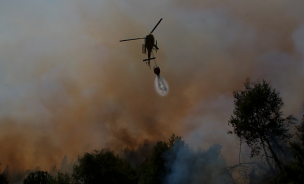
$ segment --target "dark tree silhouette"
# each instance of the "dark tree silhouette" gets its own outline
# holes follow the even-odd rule
[[[163,157],[163,153],[167,151],[169,148],[168,144],[164,141],[158,141],[154,147],[151,157],[145,162],[142,164],[141,169],[141,182],[139,183],[146,184],[161,184],[162,175],[163,177],[165,174],[165,161]]]
[[[138,184],[137,174],[136,170],[126,161],[113,153],[112,151],[104,150],[99,151],[95,151],[91,153],[86,153],[82,156],[78,158],[78,163],[74,166],[72,175],[76,183],[83,184],[81,183],[92,184],[97,184],[95,183],[104,184],[118,184],[122,183],[129,184]]]
[[[302,121],[299,126],[296,126],[297,131],[295,135],[296,135],[296,141],[290,143],[290,148],[293,155],[294,159],[291,163],[284,165],[284,172],[282,173],[278,176],[272,181],[273,184],[292,183],[304,183],[304,115]]]
[[[31,173],[24,179],[23,183],[26,184],[50,184],[55,183],[55,181],[53,177],[45,171],[36,171]]]
[[[233,114],[230,118],[228,124],[233,126],[233,132],[240,138],[244,140],[251,149],[251,157],[261,155],[260,152],[262,148],[267,162],[271,169],[274,171],[273,165],[277,167],[282,171],[282,165],[274,148],[272,142],[286,142],[291,138],[291,134],[288,133],[288,126],[293,123],[296,119],[291,115],[286,118],[283,118],[282,108],[284,104],[279,94],[276,90],[271,88],[270,84],[264,80],[261,82],[250,82],[248,78],[244,84],[245,89],[238,91],[234,91],[234,109]]]
[[[304,115],[301,124],[298,126],[296,126],[297,131],[296,135],[297,141],[295,142],[290,143],[292,153],[298,164],[299,168],[301,168],[303,174],[304,174]],[[303,175],[303,179],[304,179],[304,175]]]
[[[166,174],[166,170],[165,163],[166,161],[164,157],[164,153],[166,152],[173,147],[173,146],[177,141],[181,140],[181,137],[177,136],[174,133],[170,138],[168,143],[164,141],[158,141],[154,147],[152,153],[151,157],[145,162],[142,165],[140,171],[140,175],[141,175],[140,179],[140,183],[145,184],[161,184]]]
[[[73,182],[73,180],[71,176],[67,173],[65,173],[58,171],[56,176],[54,178],[56,184],[69,184]]]
[[[0,174],[0,184],[8,184],[9,182],[9,180],[6,172],[4,172]],[[0,165],[1,167],[1,162]]]

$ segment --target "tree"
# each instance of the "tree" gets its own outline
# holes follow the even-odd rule
[[[274,184],[279,183],[277,184],[286,183],[304,183],[304,115],[302,121],[299,126],[296,126],[297,131],[295,135],[296,135],[296,141],[290,143],[290,148],[293,155],[294,159],[291,163],[284,165],[284,172],[275,178],[272,182]]]
[[[9,180],[6,172],[2,172],[4,173],[0,174],[0,184],[8,184],[9,182]],[[0,164],[1,166],[1,162]]]
[[[290,143],[292,153],[300,170],[301,170],[301,174],[303,175],[303,181],[304,179],[304,144],[304,115],[301,124],[298,126],[296,126],[297,132],[296,134],[297,142],[294,142]]]
[[[161,179],[165,174],[165,160],[163,157],[163,153],[167,151],[169,148],[168,144],[164,141],[158,141],[154,147],[152,153],[151,157],[145,162],[142,164],[141,169],[141,182],[139,183],[146,184],[161,184]]]
[[[276,90],[271,88],[270,84],[264,80],[261,82],[251,82],[248,78],[244,84],[245,89],[240,91],[233,91],[234,101],[234,108],[233,115],[230,117],[228,125],[232,125],[233,129],[233,133],[246,142],[251,149],[251,157],[260,155],[260,151],[263,149],[266,160],[271,169],[274,171],[273,165],[277,167],[282,171],[282,165],[274,148],[274,143],[282,142],[286,142],[291,138],[291,134],[288,133],[288,128],[296,119],[291,115],[284,119],[283,116],[282,108],[284,104],[279,94]]]
[[[145,184],[161,184],[166,174],[167,174],[165,164],[166,161],[164,157],[164,153],[173,148],[173,147],[176,142],[181,140],[181,137],[177,136],[174,133],[170,138],[168,142],[164,141],[158,141],[154,147],[152,153],[151,157],[145,162],[142,165],[140,171],[141,176],[140,183]]]
[[[60,171],[58,171],[57,174],[54,179],[56,184],[67,184],[72,183],[72,178],[68,173],[64,173]]]
[[[24,179],[23,183],[26,184],[50,184],[55,183],[55,181],[53,177],[46,171],[36,171],[31,173]]]
[[[2,172],[4,173],[0,174],[0,184],[8,184],[9,182],[8,178],[6,174],[7,173]]]
[[[99,151],[95,150],[94,152],[90,153],[86,153],[82,156],[78,158],[78,163],[74,166],[72,175],[76,183],[80,183],[93,184],[97,183],[114,184],[122,183],[131,184],[138,184],[137,174],[136,170],[126,161],[113,153],[114,152],[103,149]]]

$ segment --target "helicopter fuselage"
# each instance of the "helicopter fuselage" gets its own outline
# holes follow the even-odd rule
[[[150,34],[146,36],[145,39],[145,46],[148,51],[148,60],[150,61],[152,50],[154,46],[154,42],[155,40],[153,35],[151,34]]]
[[[149,52],[149,50],[153,51],[152,50],[154,46],[154,40],[155,42],[154,37],[152,34],[150,34],[146,36],[145,39],[145,46]]]

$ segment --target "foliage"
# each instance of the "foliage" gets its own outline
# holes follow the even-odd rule
[[[37,172],[33,172],[28,175],[29,176],[25,178],[23,182],[25,184],[51,184],[55,182],[54,178],[49,173],[45,171],[35,171]]]
[[[163,157],[163,153],[167,151],[169,148],[168,144],[166,142],[162,141],[158,141],[154,147],[152,154],[149,160],[148,160],[144,163],[143,164],[141,168],[141,179],[140,183],[145,184],[161,184],[161,179],[163,176],[165,172],[165,161]]]
[[[57,184],[68,184],[73,182],[71,181],[73,181],[71,176],[67,173],[58,171],[57,175],[54,177],[54,181],[55,179],[54,183]]]
[[[8,184],[9,182],[9,180],[6,172],[2,172],[4,173],[0,174],[0,184]],[[0,164],[1,166],[1,162]]]
[[[2,172],[4,173],[0,174],[0,184],[8,184],[9,182],[8,178],[6,174],[7,173]]]
[[[296,127],[297,131],[296,135],[297,141],[295,142],[291,142],[290,144],[290,148],[292,152],[294,159],[292,163],[284,165],[284,172],[283,172],[271,182],[274,184],[289,183],[295,183],[293,184],[300,183],[304,183],[304,117],[300,125]]]
[[[175,134],[172,134],[169,140],[168,144],[169,148],[173,148],[173,146],[174,146],[176,142],[181,141],[184,146],[184,142],[182,141],[180,136],[176,136]]]
[[[138,183],[137,174],[136,169],[132,168],[130,164],[123,159],[116,155],[111,151],[106,150],[102,149],[101,151],[95,151],[91,153],[85,153],[82,157],[78,157],[78,163],[74,166],[72,175],[76,183],[81,183],[92,184],[99,183],[112,184],[121,183],[132,184]]]
[[[141,176],[140,179],[140,183],[143,184],[161,184],[166,174],[166,170],[165,163],[166,161],[164,157],[164,153],[173,148],[174,144],[178,141],[181,140],[181,137],[177,136],[174,133],[170,138],[168,142],[168,143],[164,141],[158,141],[154,147],[152,153],[151,157],[144,163],[142,165],[140,171]]]
[[[271,161],[272,159],[280,169],[282,170],[281,164],[278,157],[273,148],[272,140],[276,140],[280,142],[285,142],[291,138],[291,134],[288,133],[288,126],[293,123],[296,119],[291,115],[286,118],[283,118],[282,108],[284,104],[279,94],[276,90],[271,88],[270,84],[264,80],[260,83],[259,81],[251,83],[248,78],[244,84],[245,89],[240,91],[234,91],[233,95],[235,99],[234,104],[234,109],[233,114],[230,118],[228,124],[231,124],[233,128],[233,132],[240,138],[244,140],[251,149],[251,157],[260,155],[260,151],[263,149],[265,157],[269,166],[273,169]],[[270,156],[268,151],[270,151]]]
[[[226,167],[222,169],[222,174],[228,177],[230,181],[225,183],[252,183],[250,184],[257,183],[255,184],[267,183],[273,179],[274,175],[268,168],[266,168],[264,164],[260,164],[260,163],[256,161],[251,161],[253,162],[243,162],[232,166]]]
[[[298,126],[296,126],[297,131],[296,136],[298,141],[296,142],[290,143],[292,152],[294,157],[297,161],[299,164],[300,162],[304,172],[304,169],[304,137],[304,116],[303,119],[300,125]]]

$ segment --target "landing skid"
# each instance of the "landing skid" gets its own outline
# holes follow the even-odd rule
[[[146,62],[146,63],[149,67],[151,71],[150,60],[155,60],[155,57],[154,57],[149,59],[145,59],[142,61]]]
[[[156,58],[154,57],[152,58],[150,58],[150,60],[152,60]],[[148,61],[149,59],[145,59],[142,61]]]

